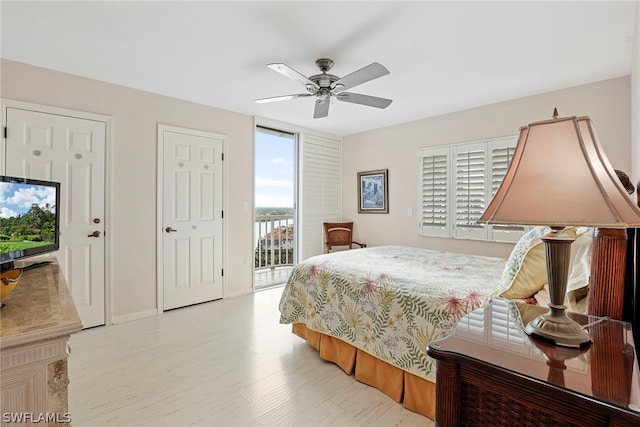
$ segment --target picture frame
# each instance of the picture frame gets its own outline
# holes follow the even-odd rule
[[[358,213],[377,213],[388,214],[389,210],[388,195],[388,169],[375,170],[361,172],[357,172],[358,197]]]

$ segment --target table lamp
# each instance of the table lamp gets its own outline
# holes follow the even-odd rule
[[[535,318],[526,326],[525,331],[567,347],[578,347],[591,341],[587,332],[576,322],[567,316],[564,301],[570,264],[571,245],[575,239],[563,230],[567,226],[623,228],[640,226],[640,211],[621,184],[614,169],[601,148],[589,117],[559,117],[555,108],[552,120],[535,122],[521,128],[519,138],[513,158],[502,183],[478,223],[495,224],[540,225],[551,227],[551,231],[543,237],[550,298],[549,311]]]

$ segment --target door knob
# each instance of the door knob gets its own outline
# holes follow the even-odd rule
[[[177,232],[177,230],[172,228],[173,227],[166,227],[165,230],[167,233],[176,232]]]
[[[101,234],[99,230],[98,232],[97,230],[92,233],[93,234],[88,235],[88,237],[100,237]]]

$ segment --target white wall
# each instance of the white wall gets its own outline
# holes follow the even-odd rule
[[[253,194],[253,175],[246,166],[252,164],[253,148],[253,117],[102,82],[2,59],[1,64],[0,97],[111,116],[113,125],[111,139],[108,143],[110,201],[109,222],[112,228],[106,230],[111,250],[110,263],[110,281],[107,285],[112,287],[113,318],[135,318],[136,313],[148,313],[156,308],[156,227],[161,225],[156,224],[156,165],[157,127],[159,123],[223,134],[227,136],[225,150],[225,229],[226,235],[225,266],[225,297],[252,292],[252,271],[250,266],[243,267],[242,258],[253,256],[252,211],[244,212],[242,206],[245,200],[252,204]]]
[[[560,116],[590,116],[602,146],[614,167],[629,172],[631,168],[630,76],[615,79],[491,105],[344,137],[343,146],[343,220],[354,221],[355,239],[371,245],[398,244],[457,252],[502,256],[508,256],[513,245],[438,238],[422,237],[417,234],[419,217],[418,194],[418,174],[417,153],[419,148],[517,134],[519,127],[537,121],[551,118],[554,106],[558,108]],[[389,169],[389,214],[357,214],[357,172],[377,169]],[[408,216],[408,209],[413,209],[413,216]]]

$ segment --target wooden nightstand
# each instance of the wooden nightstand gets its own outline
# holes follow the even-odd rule
[[[488,305],[470,313],[461,320],[451,336],[429,343],[427,353],[437,360],[437,392],[436,423],[441,426],[580,426],[640,426],[640,391],[639,372],[630,323],[607,320],[588,327],[593,343],[579,349],[560,347],[524,333],[520,312],[513,301],[496,298]],[[570,314],[582,325],[594,321],[596,317]]]

